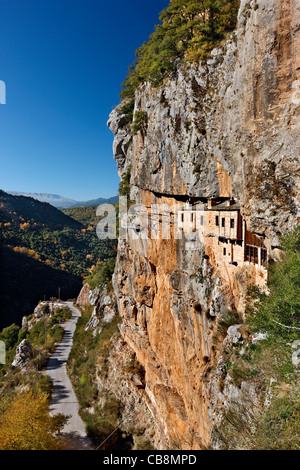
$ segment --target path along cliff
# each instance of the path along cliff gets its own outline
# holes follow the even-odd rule
[[[66,365],[72,347],[73,339],[73,335],[75,331],[77,321],[81,314],[79,310],[70,302],[65,302],[66,306],[71,310],[72,314],[71,318],[66,324],[64,330],[64,335],[62,341],[54,353],[49,360],[46,372],[52,382],[51,411],[52,415],[61,414],[69,417],[68,421],[62,431],[66,441],[68,449],[87,450],[92,449],[91,442],[87,437],[84,424],[78,413],[79,405],[70,380],[67,373]]]

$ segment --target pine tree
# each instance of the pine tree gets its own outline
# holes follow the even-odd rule
[[[149,80],[153,86],[157,86],[176,69],[177,62],[183,60],[196,61],[206,58],[209,52],[225,37],[226,33],[235,29],[240,0],[171,0],[170,4],[160,15],[161,24],[157,25],[154,32],[150,35],[149,40],[142,45],[136,52],[136,59],[133,65],[129,68],[128,75],[122,86],[121,99],[133,98],[136,89],[142,83]]]

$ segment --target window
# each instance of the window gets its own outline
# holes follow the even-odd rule
[[[201,223],[200,221],[201,225],[204,225],[204,216],[201,216]]]
[[[222,218],[222,227],[225,227],[225,218]]]
[[[235,226],[235,220],[231,218],[230,221],[230,227],[233,229]]]
[[[226,256],[226,248],[223,248],[223,255]]]
[[[216,216],[216,226],[219,226],[219,216]]]

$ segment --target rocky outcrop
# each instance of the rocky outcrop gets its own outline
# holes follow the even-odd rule
[[[77,302],[76,303],[80,306],[84,308],[85,306],[89,305],[89,297],[91,288],[90,287],[87,283],[85,283],[82,288],[77,298]]]
[[[36,357],[37,353],[37,352],[32,346],[29,342],[29,341],[25,339],[21,341],[21,342],[17,347],[15,357],[12,363],[12,367],[21,369],[21,370],[25,368],[29,361]]]
[[[145,388],[151,411],[158,420],[163,442],[186,449],[200,449],[211,444],[211,431],[215,419],[227,398],[234,395],[228,383],[225,388],[228,397],[217,401],[214,386],[214,368],[223,368],[220,359],[224,347],[223,338],[218,338],[216,323],[228,310],[243,317],[247,286],[259,283],[259,271],[250,263],[236,267],[229,276],[215,264],[213,251],[201,241],[187,238],[177,239],[173,235],[175,207],[186,202],[195,203],[200,201],[234,199],[249,229],[264,241],[270,255],[275,257],[280,246],[280,235],[294,226],[299,219],[300,83],[299,49],[300,45],[300,6],[296,0],[262,0],[249,2],[242,0],[237,30],[223,46],[212,51],[210,59],[199,64],[179,67],[175,76],[154,90],[147,82],[136,91],[135,111],[147,112],[147,130],[133,135],[130,126],[124,126],[124,117],[119,106],[111,114],[108,124],[114,134],[114,152],[120,176],[130,170],[130,198],[150,210],[151,204],[165,205],[170,209],[171,235],[168,239],[132,237],[119,241],[117,262],[113,282],[122,322],[120,329],[122,338],[145,369]],[[233,338],[241,334],[237,326],[229,331]]]
[[[115,308],[114,297],[113,295],[107,295],[107,289],[104,287],[100,294],[99,289],[94,290],[90,291],[89,300],[90,298],[91,305],[95,305],[89,321],[86,326],[84,330],[92,329],[94,336],[101,333],[103,325],[112,321],[117,312]]]

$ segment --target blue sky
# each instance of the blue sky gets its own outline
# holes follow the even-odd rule
[[[54,193],[79,200],[114,196],[117,192],[119,180],[112,152],[113,137],[106,125],[110,111],[119,103],[120,86],[127,73],[128,67],[134,60],[134,52],[149,36],[158,22],[159,12],[169,4],[168,0],[116,0],[112,2],[95,0],[0,0],[0,79],[6,83],[7,105],[0,105],[0,189],[7,190]]]

